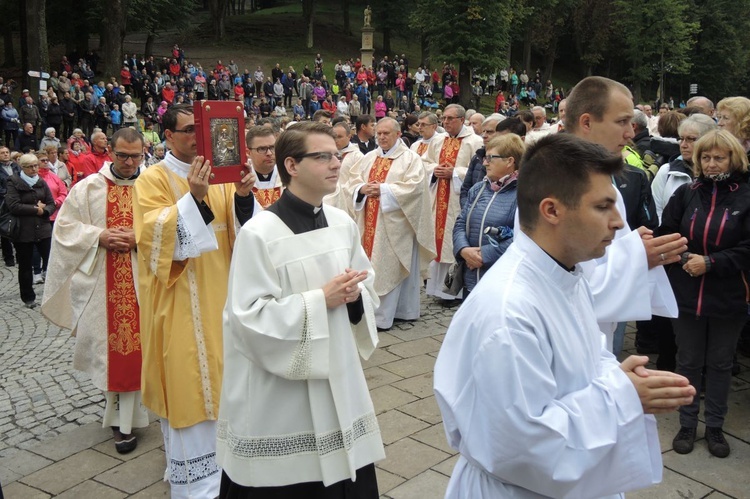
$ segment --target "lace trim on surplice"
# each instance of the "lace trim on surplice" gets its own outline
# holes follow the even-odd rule
[[[310,311],[304,295],[301,295],[303,304],[304,316],[300,340],[291,358],[290,364],[287,371],[287,378],[294,380],[303,380],[309,378],[312,368],[312,358],[311,354],[312,338],[312,333],[309,320]]]
[[[155,275],[157,275],[159,259],[162,248],[163,232],[164,224],[170,213],[170,207],[162,209],[156,220],[154,228],[152,249],[149,262],[151,271]]]
[[[189,483],[194,483],[209,477],[220,472],[220,469],[215,459],[215,453],[211,453],[206,455],[188,459],[184,461],[169,459],[168,471],[169,475],[169,482],[174,485],[186,485]]]
[[[324,456],[330,453],[343,450],[350,451],[359,440],[380,432],[375,413],[369,413],[354,420],[351,427],[341,430],[336,430],[319,434],[311,432],[261,437],[243,437],[235,434],[229,429],[228,422],[223,420],[218,421],[217,430],[217,439],[225,442],[233,454],[241,458],[253,459],[286,457],[303,454],[316,454]]]
[[[177,236],[175,244],[176,244],[174,256],[176,260],[183,261],[189,258],[195,258],[200,256],[201,254],[190,233],[187,229],[184,219],[178,212],[177,225]]]

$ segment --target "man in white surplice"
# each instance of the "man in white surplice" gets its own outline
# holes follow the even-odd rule
[[[344,497],[344,488],[354,497],[378,499],[374,462],[384,458],[382,439],[359,358],[369,359],[378,342],[374,312],[380,302],[373,288],[374,274],[361,245],[357,226],[346,213],[321,201],[336,189],[340,162],[330,126],[319,123],[303,123],[284,132],[276,143],[279,173],[286,188],[279,200],[247,223],[239,233],[231,268],[228,295],[224,313],[224,378],[219,412],[217,458],[224,470],[220,498],[310,497],[323,498]]]
[[[622,492],[648,486],[661,480],[662,464],[655,418],[646,414],[670,411],[691,401],[696,392],[681,375],[645,369],[648,357],[629,357],[621,364],[605,349],[605,339],[597,325],[592,294],[579,263],[602,256],[624,223],[616,208],[616,191],[609,177],[623,167],[620,159],[598,146],[564,133],[541,138],[525,155],[518,178],[520,229],[513,244],[478,284],[451,323],[435,365],[435,391],[450,446],[461,452],[445,496],[452,499],[571,497],[615,497]]]
[[[400,127],[394,118],[383,118],[377,124],[376,131],[379,147],[365,155],[353,169],[346,192],[352,199],[356,221],[362,234],[362,244],[376,271],[374,287],[382,303],[376,312],[377,326],[382,329],[392,328],[394,319],[414,320],[420,317],[420,289],[430,261],[435,257],[434,225],[430,220],[430,201],[427,176],[421,159],[400,140]]]
[[[678,262],[682,253],[687,250],[686,240],[677,233],[653,238],[652,231],[644,227],[633,230],[624,222],[615,239],[602,258],[582,263],[582,268],[594,295],[595,310],[600,327],[607,337],[608,349],[612,351],[613,333],[617,322],[649,320],[652,314],[668,317],[677,317],[677,305],[663,265]],[[566,131],[587,141],[601,145],[610,152],[619,155],[626,144],[633,137],[632,120],[634,114],[632,96],[626,86],[609,79],[595,76],[586,78],[576,85],[566,100]],[[617,191],[617,208],[624,220],[625,206],[622,197]]]

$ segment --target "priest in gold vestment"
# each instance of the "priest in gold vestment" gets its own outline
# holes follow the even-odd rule
[[[203,497],[215,498],[219,493],[220,471],[215,461],[216,425],[222,377],[222,311],[226,297],[230,262],[235,236],[241,225],[261,209],[251,194],[255,177],[249,168],[241,183],[209,185],[210,164],[197,154],[196,135],[192,106],[176,104],[164,114],[163,121],[167,143],[171,150],[164,159],[144,172],[135,184],[134,220],[138,247],[139,295],[143,349],[143,367],[142,386],[144,404],[161,418],[167,461],[165,477],[170,483],[172,498]]]

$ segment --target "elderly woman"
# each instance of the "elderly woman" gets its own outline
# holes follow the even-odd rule
[[[493,137],[487,144],[484,159],[486,176],[483,181],[472,186],[469,192],[466,203],[455,223],[453,234],[453,246],[457,262],[462,265],[463,271],[464,293],[462,297],[466,298],[481,277],[503,254],[512,241],[513,235],[514,218],[517,204],[516,197],[516,183],[518,166],[524,151],[524,141],[514,133]]]
[[[665,206],[672,195],[679,186],[686,183],[691,183],[693,179],[693,151],[695,142],[708,132],[717,128],[715,122],[708,116],[701,114],[694,114],[684,120],[679,124],[678,135],[680,155],[668,163],[661,165],[652,183],[651,188],[657,214],[660,221]]]
[[[83,132],[81,128],[77,128],[73,130],[72,136],[68,138],[67,143],[68,149],[72,151],[74,143],[78,143],[80,147],[79,150],[81,153],[85,153],[89,151],[89,146],[86,140]]]
[[[662,215],[662,222],[656,234],[660,235],[678,232],[688,239],[688,250],[683,256],[682,263],[673,265],[667,271],[678,304],[679,316],[672,321],[677,343],[677,372],[687,377],[698,392],[705,382],[705,435],[709,452],[717,457],[726,457],[731,451],[721,429],[728,409],[727,402],[730,388],[732,361],[740,332],[747,319],[747,279],[745,275],[750,266],[750,187],[746,179],[748,164],[746,153],[736,138],[726,130],[708,132],[696,142],[693,153],[694,183],[680,186],[669,201]],[[692,451],[698,422],[700,398],[695,396],[693,403],[680,408],[680,429],[673,441],[673,449],[683,455]],[[700,376],[705,371],[704,382]]]
[[[45,131],[45,135],[40,142],[39,149],[43,150],[47,147],[51,146],[57,149],[60,145],[60,140],[56,136],[56,130],[52,127],[48,127]]]
[[[11,213],[19,218],[20,234],[14,243],[18,265],[18,280],[21,298],[27,308],[36,308],[36,296],[33,286],[32,256],[34,247],[38,250],[46,267],[49,254],[52,230],[49,219],[51,215],[55,210],[55,204],[50,189],[38,174],[40,162],[34,154],[24,154],[18,160],[21,170],[20,174],[14,174],[8,178],[5,200]]]
[[[727,131],[739,139],[745,151],[750,153],[750,99],[743,97],[730,97],[724,99],[719,102],[716,108],[716,117],[720,128]]]

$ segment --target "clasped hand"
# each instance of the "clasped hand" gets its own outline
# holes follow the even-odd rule
[[[346,269],[344,273],[340,274],[330,281],[322,288],[325,296],[327,308],[332,309],[344,304],[356,301],[360,297],[361,289],[358,284],[367,278],[367,271],[358,271],[351,269]]]
[[[688,379],[678,374],[666,371],[650,370],[645,367],[649,360],[648,356],[629,356],[620,364],[620,368],[624,371],[637,391],[644,413],[657,414],[672,412],[682,406],[691,404],[696,393],[695,388],[690,385]]]
[[[117,252],[128,252],[136,246],[135,234],[133,228],[113,227],[115,228],[106,229],[99,235],[99,245],[110,251]]]

